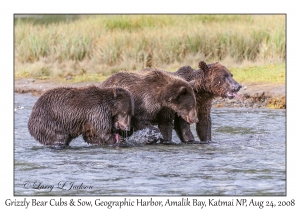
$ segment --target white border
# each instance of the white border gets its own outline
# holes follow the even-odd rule
[[[299,175],[299,138],[297,130],[299,130],[299,124],[296,120],[299,115],[299,98],[298,87],[300,75],[297,63],[299,60],[299,13],[296,9],[296,4],[282,1],[242,1],[238,0],[232,1],[213,0],[209,1],[189,1],[191,0],[166,2],[154,0],[150,1],[111,1],[94,1],[86,0],[81,2],[59,1],[55,0],[51,1],[12,1],[1,4],[1,16],[0,20],[2,28],[0,41],[1,43],[1,68],[2,76],[0,86],[2,100],[0,112],[1,120],[1,172],[2,176],[0,188],[1,198],[0,204],[1,208],[10,209],[3,204],[6,199],[15,199],[22,200],[23,197],[13,197],[13,115],[13,28],[13,14],[16,13],[156,13],[236,13],[240,14],[247,13],[287,13],[287,128],[287,196],[279,197],[253,197],[245,198],[268,201],[271,200],[275,202],[282,200],[289,200],[298,198],[299,182],[296,180]],[[217,197],[215,198],[230,199],[244,198],[246,197]],[[36,197],[40,200],[47,200],[53,199],[50,197]],[[82,199],[94,201],[97,197],[85,197]],[[104,197],[108,200],[121,199],[120,197]],[[198,197],[199,199],[208,200],[208,197]],[[259,209],[256,207],[249,207],[246,209]],[[296,202],[296,206],[299,206],[299,198]],[[65,200],[69,200],[73,197],[66,197]],[[233,209],[229,207],[223,207],[223,209]],[[167,199],[167,197],[162,197],[161,200]],[[132,209],[139,209],[139,207],[129,208]],[[156,196],[154,199],[160,199]],[[33,197],[27,198],[31,200]]]

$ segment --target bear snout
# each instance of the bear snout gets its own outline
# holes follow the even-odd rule
[[[232,78],[228,81],[228,86],[227,90],[231,92],[238,92],[242,87],[242,85],[241,85]]]
[[[194,123],[198,122],[197,112],[195,110],[191,110],[193,111],[190,111],[188,115],[186,117],[186,121],[191,124]]]
[[[130,122],[129,124],[127,123],[116,122],[118,123],[118,128],[116,129],[120,129],[126,131],[130,131]]]
[[[243,86],[237,83],[234,88],[233,90],[234,92],[238,92],[242,87]]]

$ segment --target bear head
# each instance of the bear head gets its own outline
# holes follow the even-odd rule
[[[117,88],[113,88],[114,99],[115,99],[113,104],[112,105],[112,110],[113,124],[115,129],[119,129],[129,131],[131,126],[131,119],[134,114],[134,101],[131,93],[127,90],[123,88],[115,87]]]
[[[189,123],[193,123],[198,122],[196,107],[196,102],[195,95],[193,90],[194,80],[189,82],[187,82],[181,79],[178,79],[178,80],[168,85],[170,87],[167,87],[166,96],[168,107],[172,109],[180,116],[186,121]]]
[[[237,93],[240,89],[242,86],[237,82],[233,79],[233,76],[231,72],[224,66],[217,62],[215,63],[209,64],[207,65],[204,61],[200,61],[199,64],[199,69],[204,72],[204,87],[207,91],[212,93],[214,96],[218,96],[231,99],[235,97],[238,97]]]

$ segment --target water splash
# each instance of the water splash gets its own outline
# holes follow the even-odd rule
[[[145,128],[145,129],[134,132],[131,136],[126,138],[126,142],[127,142],[136,146],[144,145],[153,139],[162,139],[163,137],[161,133],[157,130],[149,129],[150,128]]]

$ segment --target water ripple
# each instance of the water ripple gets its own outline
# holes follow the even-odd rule
[[[30,136],[27,129],[27,122],[33,105],[38,98],[25,94],[15,94],[15,107],[25,107],[14,112],[14,181],[14,189],[15,195],[99,195],[234,195],[286,195],[286,137],[285,132],[286,114],[285,110],[252,109],[212,109],[212,134],[213,142],[209,144],[190,145],[182,144],[173,131],[173,140],[179,145],[143,145],[146,136],[130,139],[135,145],[131,147],[118,149],[114,147],[92,146],[85,143],[81,137],[75,138],[67,149],[57,150],[41,145]],[[56,186],[61,182],[89,185],[92,189],[82,189],[62,190]],[[23,186],[27,183],[41,183],[55,186],[52,191]],[[195,125],[191,125],[192,132],[196,137]]]

